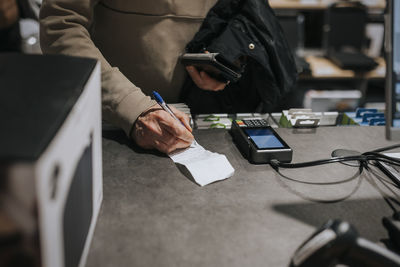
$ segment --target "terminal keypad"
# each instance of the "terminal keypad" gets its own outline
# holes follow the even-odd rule
[[[246,119],[242,121],[249,127],[260,127],[267,126],[269,125],[267,121],[263,119]]]

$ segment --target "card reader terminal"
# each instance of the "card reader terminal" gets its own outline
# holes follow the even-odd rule
[[[232,123],[231,132],[234,140],[240,150],[247,159],[252,163],[268,163],[274,159],[278,160],[281,162],[291,162],[292,158],[292,150],[283,140],[268,124],[264,119],[258,118],[235,120]]]

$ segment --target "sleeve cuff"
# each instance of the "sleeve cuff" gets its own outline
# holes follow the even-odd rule
[[[132,92],[123,99],[119,104],[115,112],[118,114],[118,123],[117,121],[118,126],[122,128],[128,136],[130,136],[134,123],[141,113],[148,109],[152,106],[156,104],[156,101],[152,100],[149,96],[145,96],[140,92]],[[141,94],[142,96],[137,95]]]

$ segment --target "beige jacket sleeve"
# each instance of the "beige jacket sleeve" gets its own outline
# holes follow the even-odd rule
[[[40,12],[40,35],[41,47],[44,53],[53,54],[57,53],[75,56],[89,57],[98,59],[101,63],[102,81],[102,103],[103,119],[123,129],[129,136],[133,125],[139,115],[155,103],[150,97],[144,95],[142,91],[128,80],[116,67],[112,67],[103,56],[91,39],[89,28],[91,27],[93,16],[93,9],[99,0],[44,0]]]

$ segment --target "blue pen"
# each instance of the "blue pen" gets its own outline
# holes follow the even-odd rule
[[[178,119],[171,109],[168,106],[160,95],[160,94],[155,91],[152,91],[153,95],[158,104],[160,105],[162,109],[169,113],[174,119],[178,121],[186,128],[186,127],[182,121]],[[188,130],[190,131],[189,128]]]

